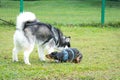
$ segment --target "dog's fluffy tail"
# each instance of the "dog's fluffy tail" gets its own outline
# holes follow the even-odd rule
[[[17,17],[16,28],[22,30],[24,29],[24,26],[26,22],[31,22],[37,20],[35,14],[31,12],[22,12],[24,13],[20,13]]]

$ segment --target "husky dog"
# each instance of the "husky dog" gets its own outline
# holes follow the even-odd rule
[[[16,30],[14,34],[14,45],[12,57],[13,57],[13,61],[18,61],[18,56],[17,56],[19,51],[22,50],[24,50],[24,60],[25,64],[26,64],[30,65],[29,58],[30,53],[33,51],[35,43],[38,45],[38,51],[39,57],[41,61],[45,61],[44,50],[46,48],[49,54],[50,53],[54,51],[54,49],[61,49],[61,50],[65,48],[66,47],[70,47],[70,37],[65,37],[62,32],[58,29],[54,27],[53,28],[50,24],[46,24],[38,21],[34,13],[30,12],[24,12],[20,14],[19,14],[17,18],[16,26]]]

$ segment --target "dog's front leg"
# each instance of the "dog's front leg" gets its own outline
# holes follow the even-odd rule
[[[38,54],[41,61],[45,61],[44,48],[43,46],[39,45],[38,46]]]
[[[52,54],[50,53],[54,52],[54,47],[47,47],[48,53],[48,54]]]
[[[48,52],[48,54],[52,54],[50,53],[54,52],[55,47],[55,43],[53,39],[51,40],[50,41],[47,45],[46,48]]]

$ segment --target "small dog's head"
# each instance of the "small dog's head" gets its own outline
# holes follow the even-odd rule
[[[51,59],[56,59],[56,54],[59,52],[52,52],[51,54],[47,54],[46,57],[46,58]]]

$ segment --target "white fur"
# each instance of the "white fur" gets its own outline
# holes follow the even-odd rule
[[[24,29],[23,28],[24,23],[28,21],[32,21],[36,20],[36,18],[35,14],[34,14],[31,12],[23,12],[22,14],[21,12],[17,18],[17,19],[16,23],[17,21],[16,25],[17,23],[16,28],[20,29]]]
[[[17,24],[16,22],[17,27],[16,25],[17,30],[15,32],[13,40],[14,38],[14,44],[13,53],[12,57],[14,62],[17,61],[18,61],[18,54],[20,50],[23,50],[24,52],[24,60],[25,64],[26,64],[30,65],[29,58],[30,53],[33,51],[36,40],[34,36],[32,38],[30,41],[30,44],[24,34],[23,30],[24,26],[24,23],[28,21],[33,21],[37,20],[35,15],[33,13],[29,12],[24,12],[20,14],[17,18]],[[43,46],[42,44],[43,43],[39,41],[38,43],[37,41],[38,47],[38,51],[39,57],[41,61],[45,61],[44,50],[45,46],[48,46],[46,48],[48,49],[48,53],[50,53],[54,51],[55,43],[53,39],[51,39],[48,43]]]

